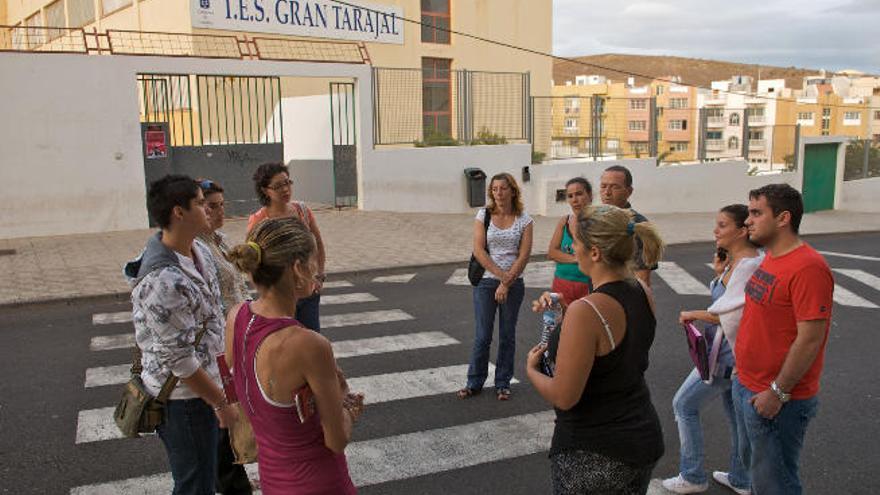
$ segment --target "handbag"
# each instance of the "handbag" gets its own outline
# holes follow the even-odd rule
[[[236,394],[232,376],[225,358],[225,353],[220,353],[216,358],[228,407],[234,408],[237,414],[237,420],[228,430],[230,446],[235,458],[234,464],[242,465],[257,462],[257,446],[250,419],[244,412]]]
[[[478,261],[472,252],[468,266],[468,278],[472,286],[477,286],[485,273],[485,269]],[[484,215],[484,232],[487,233],[491,220],[491,214],[486,207]],[[486,251],[489,252],[488,245],[488,238],[486,244]]]
[[[690,356],[703,381],[711,384],[715,371],[722,336],[722,332],[720,328],[716,329],[715,335],[710,349],[705,333],[696,327],[693,322],[689,321],[683,324],[688,346]]]
[[[154,399],[147,390],[140,376],[142,370],[141,359],[142,353],[136,343],[131,371],[131,377],[124,387],[122,395],[114,411],[114,421],[124,436],[130,438],[138,438],[143,433],[153,433],[162,422],[164,418],[165,406],[179,379],[171,373],[163,384],[158,395]],[[194,346],[198,346],[207,329],[207,321],[195,337]]]

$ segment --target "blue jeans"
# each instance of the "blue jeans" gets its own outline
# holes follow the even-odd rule
[[[173,495],[214,495],[217,475],[218,423],[213,409],[201,399],[189,399],[185,400],[169,400],[166,406],[163,423],[156,430],[165,447],[168,457],[174,482]]]
[[[818,407],[818,399],[814,397],[802,400],[792,400],[782,406],[777,416],[770,420],[759,415],[750,401],[755,394],[734,379],[732,391],[740,435],[740,446],[743,463],[750,466],[752,479],[752,493],[756,495],[801,495],[802,489],[799,474],[799,458],[808,424],[816,414]]]
[[[298,300],[296,306],[296,312],[295,316],[297,321],[307,328],[320,333],[319,304],[320,306],[320,293],[317,293],[309,297]]]
[[[700,418],[700,410],[717,397],[721,397],[723,406],[730,428],[731,449],[730,453],[729,480],[734,487],[747,489],[750,484],[748,471],[740,460],[737,427],[731,391],[731,380],[717,375],[710,386],[702,381],[698,371],[694,368],[681,385],[673,398],[673,404],[680,440],[680,473],[686,481],[696,484],[703,484],[709,482],[704,467],[704,441]]]
[[[490,348],[494,329],[495,313],[499,313],[499,343],[495,374],[495,389],[509,389],[514,370],[515,336],[518,313],[525,294],[523,279],[517,279],[510,287],[506,301],[499,305],[495,300],[495,293],[500,283],[498,279],[483,278],[473,290],[473,297],[475,312],[476,330],[473,348],[468,370],[467,387],[476,390],[482,389],[487,378]]]

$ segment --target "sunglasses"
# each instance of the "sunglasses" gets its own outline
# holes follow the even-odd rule
[[[215,182],[209,179],[203,179],[199,184],[200,188],[204,191],[210,190],[214,188],[216,184],[215,183]]]

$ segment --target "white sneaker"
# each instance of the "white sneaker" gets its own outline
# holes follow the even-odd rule
[[[720,484],[725,486],[733,491],[739,495],[751,495],[751,490],[749,489],[737,488],[732,485],[729,480],[729,475],[727,472],[715,471],[713,473],[713,479]]]
[[[678,476],[666,479],[662,481],[662,485],[665,489],[674,493],[683,494],[699,493],[704,492],[708,489],[708,482],[701,484],[696,484],[689,482],[683,478],[680,473]]]

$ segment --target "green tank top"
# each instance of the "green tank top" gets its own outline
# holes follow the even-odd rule
[[[577,263],[560,263],[556,262],[555,277],[565,280],[579,282],[589,284],[591,280],[589,276],[584,275],[579,269]],[[575,254],[572,247],[573,239],[568,228],[568,221],[567,218],[563,228],[563,234],[560,246],[561,251],[568,254]]]

